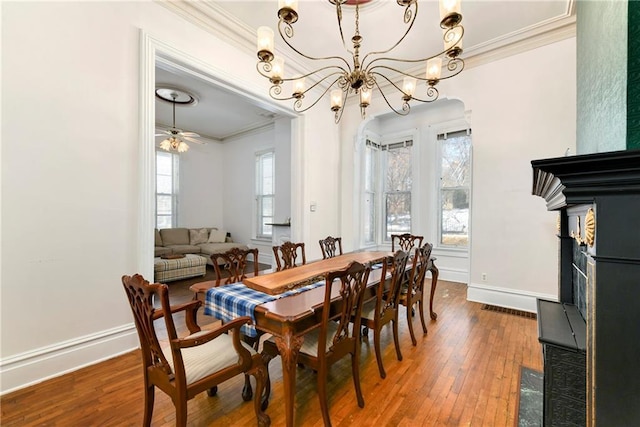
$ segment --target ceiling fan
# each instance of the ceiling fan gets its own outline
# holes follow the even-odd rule
[[[163,136],[167,137],[160,143],[160,148],[169,151],[185,152],[190,148],[185,141],[201,144],[205,144],[205,142],[197,139],[201,136],[194,132],[183,131],[175,127],[175,112],[176,104],[185,105],[194,105],[197,101],[195,97],[184,91],[171,88],[158,88],[156,91],[156,96],[164,101],[172,103],[173,117],[172,127],[163,131],[155,136]]]

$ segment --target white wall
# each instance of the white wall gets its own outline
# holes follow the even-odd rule
[[[544,200],[531,195],[532,177],[530,160],[549,157],[562,156],[568,147],[575,153],[576,111],[575,38],[571,38],[484,65],[466,69],[454,79],[444,82],[439,86],[441,97],[461,99],[469,113],[473,135],[472,232],[469,299],[535,311],[535,296],[557,297],[557,261],[556,214],[547,212]],[[343,173],[346,182],[354,179],[351,165],[357,164],[353,144],[358,131],[357,108],[351,108],[343,117],[342,138]],[[342,195],[343,211],[341,219],[345,231],[354,220],[353,194]],[[370,116],[386,113],[383,101],[378,98],[373,100],[368,112]],[[487,281],[480,279],[485,272]],[[345,185],[343,191],[351,191]]]
[[[141,200],[141,144],[152,143],[140,140],[140,28],[191,58],[196,58],[237,87],[245,87],[255,97],[267,101],[267,85],[255,71],[255,55],[252,50],[242,51],[185,21],[153,2],[2,2],[2,10],[2,168],[1,337],[1,385],[3,393],[116,355],[138,346],[131,315],[120,281],[121,275],[135,273],[148,264],[146,242],[138,241]],[[298,132],[294,142],[296,159],[304,159],[306,146],[318,147],[321,143],[337,148],[336,135],[322,134],[324,122],[319,113],[309,112],[309,132]],[[303,225],[309,219],[299,211],[292,212],[293,232],[302,240],[307,238]],[[308,181],[316,181],[320,166],[308,168],[299,163],[295,170],[304,170]],[[336,216],[338,202],[328,197],[322,200],[322,207]],[[306,186],[297,186],[291,200],[305,199]],[[336,181],[322,187],[335,194]],[[318,156],[314,159],[326,159],[336,151]],[[224,63],[216,64],[216,58],[225,58]]]
[[[220,188],[224,213],[224,226],[227,231],[231,231],[234,240],[259,249],[259,256],[262,263],[271,264],[272,258],[272,241],[256,240],[255,208],[255,157],[257,153],[269,150],[274,150],[275,156],[275,189],[274,222],[283,222],[291,216],[291,118],[280,118],[272,125],[267,128],[231,139],[223,144],[223,152],[224,160],[222,168],[225,184]]]
[[[185,153],[181,153],[179,159],[179,182],[178,205],[178,226],[190,228],[209,227],[224,228],[223,211],[225,204],[222,190],[227,182],[223,172],[224,161],[222,144],[214,141],[208,141],[205,145],[190,143],[190,149]]]

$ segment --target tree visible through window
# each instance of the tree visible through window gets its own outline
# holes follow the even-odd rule
[[[274,180],[275,164],[275,155],[273,151],[267,152],[256,154],[256,198],[257,228],[256,237],[261,238],[271,238],[272,234],[272,226],[274,214],[275,186]]]
[[[177,195],[178,159],[177,155],[168,152],[158,151],[156,153],[156,228],[171,228],[176,226],[177,222]]]
[[[438,140],[440,144],[441,163],[440,192],[440,244],[454,246],[468,246],[469,234],[469,205],[471,170],[471,136],[465,131],[438,135]]]
[[[385,241],[391,241],[391,234],[397,234],[411,232],[411,202],[412,180],[411,153],[412,140],[399,143],[386,145],[386,173],[384,193],[385,201]]]

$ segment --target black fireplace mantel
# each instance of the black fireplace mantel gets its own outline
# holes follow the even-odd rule
[[[595,197],[602,194],[640,194],[640,150],[634,151],[620,151],[535,160],[531,162],[533,169],[533,194],[543,197],[547,202],[547,208],[552,211],[571,205],[592,203]]]
[[[559,210],[559,302],[578,305],[585,308],[579,311],[586,322],[587,341],[586,360],[579,363],[586,364],[586,426],[640,426],[640,364],[638,360],[640,353],[640,150],[611,152],[536,160],[531,162],[533,170],[533,194],[545,198],[548,210]],[[580,224],[587,224],[586,212],[590,213],[589,234],[594,240],[582,239]],[[552,377],[547,378],[545,373],[545,381],[553,381]]]

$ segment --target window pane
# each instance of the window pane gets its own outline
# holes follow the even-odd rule
[[[166,175],[172,176],[172,155],[169,153],[157,152],[156,161],[156,170],[157,174]]]
[[[374,243],[374,223],[375,219],[374,212],[374,193],[366,193],[364,199],[363,214],[363,223],[364,227],[363,229],[364,239],[365,243]]]
[[[273,197],[268,196],[264,196],[262,199],[263,203],[262,204],[262,210],[261,214],[263,217],[268,216],[270,217],[273,216]]]
[[[411,147],[404,147],[387,151],[387,164],[386,191],[411,191],[412,180],[411,161]]]
[[[461,136],[442,140],[442,187],[453,187],[468,186],[470,182],[470,147],[471,139],[467,136]]]
[[[171,223],[171,216],[157,216],[156,224],[158,229],[169,228],[171,228],[172,224]]]
[[[454,189],[452,190],[441,190],[441,196],[442,204],[441,239],[440,243],[448,245],[463,246],[468,244],[469,201],[468,203],[469,189]]]
[[[171,194],[172,192],[172,177],[170,176],[158,175],[156,179],[156,192],[158,193]]]
[[[406,193],[388,193],[386,197],[386,237],[388,241],[391,234],[410,232],[411,228],[411,193]]]
[[[365,152],[365,166],[364,164],[365,172],[364,170],[365,191],[373,191],[374,189],[375,160],[374,156],[376,152],[372,147],[366,145]]]
[[[172,211],[172,197],[169,195],[157,195],[156,198],[157,205],[156,208],[156,213],[158,216],[163,215],[171,215]]]

